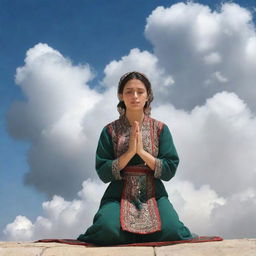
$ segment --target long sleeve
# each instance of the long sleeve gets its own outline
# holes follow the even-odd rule
[[[114,154],[114,152],[112,140],[110,135],[108,132],[107,127],[104,127],[102,131],[99,139],[97,148],[96,153],[96,170],[99,177],[104,183],[107,183],[114,180],[118,180],[122,179],[120,175],[120,171],[118,168],[118,159],[119,158],[115,159]]]
[[[159,138],[159,151],[158,156],[156,159],[156,164],[154,176],[165,181],[169,180],[175,175],[177,167],[179,163],[179,158],[175,147],[173,141],[171,134],[167,125],[164,125]]]

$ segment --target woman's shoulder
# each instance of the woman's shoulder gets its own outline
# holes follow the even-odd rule
[[[148,117],[148,118],[154,125],[160,129],[163,129],[164,125],[165,127],[166,125],[163,121],[157,120],[157,119],[152,117]]]
[[[120,124],[122,120],[120,119],[122,118],[118,118],[118,119],[112,121],[106,124],[105,127],[115,126]]]
[[[166,123],[153,118],[152,119],[152,120],[155,124],[157,128],[157,130],[156,128],[159,139],[160,137],[164,139],[168,137],[168,138],[172,137],[172,133],[170,129],[169,130],[169,126]]]
[[[108,123],[104,126],[103,130],[107,131],[109,134],[113,134],[112,133],[115,129],[121,125],[121,121],[120,118],[117,119]]]

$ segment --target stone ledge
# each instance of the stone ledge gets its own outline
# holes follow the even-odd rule
[[[181,244],[173,246],[170,246],[155,248],[156,255],[159,256],[167,256],[165,255],[180,256],[184,255],[191,256],[206,256],[204,255],[211,256],[256,256],[256,239],[234,239],[232,240],[226,240],[219,242],[209,242],[189,244]]]
[[[256,256],[256,239],[234,239],[232,240],[226,240],[219,242],[212,242],[180,244],[158,247],[98,247],[94,248],[75,245],[71,245],[56,243],[44,243],[22,242],[0,242],[0,256],[71,256],[80,256],[84,255],[89,256],[98,256],[96,255],[105,256],[133,256],[137,255],[144,256],[165,256],[169,255],[176,256],[206,256]]]

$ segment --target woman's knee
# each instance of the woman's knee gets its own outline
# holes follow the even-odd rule
[[[175,240],[182,240],[189,239],[191,238],[191,234],[188,228],[180,221],[177,213],[168,199],[169,198],[162,198],[158,201],[158,205],[160,213],[162,224],[162,228],[161,233],[165,240],[170,240],[168,239]]]

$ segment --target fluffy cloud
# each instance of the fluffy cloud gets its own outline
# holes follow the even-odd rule
[[[255,209],[255,198],[256,192],[254,188],[256,172],[250,168],[256,164],[253,155],[256,143],[255,138],[256,125],[255,120],[247,107],[235,94],[223,92],[208,100],[205,105],[194,109],[191,113],[176,109],[171,105],[163,105],[155,108],[152,114],[159,119],[165,120],[172,132],[181,160],[181,164],[174,180],[165,183],[170,199],[183,222],[194,232],[200,235],[220,235],[228,238],[256,236],[253,224]],[[88,228],[91,223],[106,185],[94,181],[88,180],[83,183],[83,188],[78,194],[79,198],[67,202],[63,197],[55,196],[51,200],[42,204],[43,214],[33,223],[25,217],[18,216],[13,223],[8,224],[4,232],[6,240],[32,240],[49,237],[57,237],[61,238],[68,237],[74,238]],[[246,136],[237,141],[238,135]],[[233,162],[228,156],[238,160]],[[235,216],[229,217],[235,212]],[[243,153],[246,148],[247,154]],[[246,141],[242,142],[245,137]]]
[[[126,72],[132,67],[148,74],[153,83],[158,80],[168,86],[172,81],[170,76],[164,76],[163,72],[157,68],[157,59],[147,51],[142,52],[137,49],[131,50],[128,56],[123,57],[121,61],[112,61],[105,69],[106,76],[103,81],[105,91],[100,93],[90,88],[88,84],[93,75],[88,65],[75,66],[57,51],[45,44],[41,43],[31,48],[27,53],[24,66],[17,69],[16,82],[21,88],[27,101],[19,101],[14,103],[9,110],[7,118],[9,131],[14,138],[27,140],[32,144],[28,154],[28,160],[30,169],[25,178],[25,183],[33,186],[50,197],[56,194],[63,196],[68,199],[72,199],[82,181],[88,178],[95,178],[94,161],[97,142],[100,132],[104,125],[118,117],[118,113],[115,109],[118,102],[116,95],[117,78]],[[98,119],[94,120],[96,115]]]
[[[223,92],[215,95],[206,101],[205,105],[195,108],[189,112],[175,109],[172,105],[163,105],[154,109],[153,114],[161,120],[165,120],[172,131],[175,143],[180,156],[180,165],[176,177],[182,181],[187,180],[188,184],[183,183],[176,186],[174,180],[174,189],[171,183],[167,183],[170,193],[171,200],[173,200],[172,196],[176,194],[175,190],[179,191],[181,198],[185,197],[183,204],[177,203],[174,197],[174,203],[176,202],[180,215],[193,231],[199,234],[215,234],[230,238],[255,237],[254,220],[255,210],[256,159],[255,160],[256,144],[256,117],[247,106],[236,94],[232,93]],[[195,191],[190,188],[194,185]]]
[[[6,235],[6,240],[12,240],[16,241],[20,240],[27,241],[31,239],[33,235],[33,232],[34,226],[30,220],[24,216],[20,216],[20,215],[15,218],[14,222],[7,225],[4,231],[5,237]]]
[[[256,191],[252,188],[248,189],[243,193],[234,195],[229,198],[220,197],[209,185],[204,185],[196,189],[192,182],[178,179],[174,181],[165,183],[171,201],[179,215],[181,220],[189,227],[191,231],[200,235],[220,235],[227,238],[250,237],[255,237],[255,231],[251,227],[254,214],[256,209],[255,200]],[[17,216],[13,223],[8,224],[4,231],[4,240],[28,241],[51,237],[64,238],[76,238],[80,233],[84,233],[87,228],[92,224],[93,217],[98,208],[100,199],[106,187],[105,184],[96,182],[91,180],[88,180],[83,183],[83,189],[78,193],[79,199],[75,199],[71,201],[67,201],[63,198],[59,196],[54,196],[51,201],[47,201],[42,204],[43,216],[39,216],[34,223],[24,216]]]
[[[206,6],[190,2],[175,4],[168,8],[157,7],[147,19],[145,35],[153,43],[154,53],[133,49],[119,60],[114,60],[104,67],[105,76],[102,82],[104,90],[101,94],[87,85],[93,76],[88,65],[76,66],[58,52],[45,44],[39,44],[28,51],[24,66],[17,69],[16,81],[23,91],[27,101],[14,103],[8,114],[9,131],[15,138],[28,140],[32,144],[28,157],[30,169],[26,178],[27,183],[48,194],[52,198],[41,206],[43,213],[34,223],[23,216],[18,216],[13,223],[6,225],[5,238],[9,240],[19,240],[24,229],[25,240],[49,237],[75,237],[90,225],[105,186],[88,179],[95,177],[94,164],[94,154],[100,131],[105,124],[117,118],[116,105],[116,86],[121,75],[129,70],[138,70],[147,74],[152,83],[155,95],[152,116],[165,122],[172,132],[181,161],[176,177],[172,182],[166,183],[170,198],[184,223],[193,231],[201,235],[221,235],[228,238],[255,236],[254,224],[255,202],[256,162],[255,158],[256,146],[256,124],[254,98],[256,93],[255,86],[255,65],[256,39],[251,12],[233,3],[223,4],[219,11],[212,11]],[[87,180],[78,194],[78,199],[73,199],[83,180]],[[90,196],[94,194],[95,202]]]
[[[42,204],[43,216],[39,216],[33,224],[30,220],[23,216],[17,216],[13,223],[7,225],[4,231],[5,240],[13,240],[26,241],[52,237],[65,238],[69,237],[76,238],[80,233],[84,233],[86,229],[91,225],[93,216],[97,209],[99,204],[99,200],[107,186],[105,184],[96,182],[91,180],[87,180],[83,184],[82,190],[78,192],[79,199],[75,199],[71,201],[67,201],[63,198],[59,196],[54,196],[51,201],[47,201]],[[202,232],[206,231],[210,224],[209,219],[213,209],[224,204],[225,200],[223,198],[219,198],[216,193],[209,188],[209,186],[202,186],[200,189],[196,190],[192,183],[187,181],[180,181],[178,180],[171,185],[170,183],[166,183],[166,187],[177,210],[180,214],[181,219],[185,220],[187,225],[197,232]]]
[[[161,102],[165,99],[166,90],[169,90],[174,82],[172,76],[167,74],[163,69],[158,66],[158,60],[155,55],[147,51],[141,51],[136,48],[131,50],[127,56],[124,56],[118,61],[115,60],[111,62],[106,66],[104,72],[106,77],[103,79],[103,83],[107,88],[112,87],[116,87],[121,76],[127,72],[135,70],[145,73],[151,82],[154,92],[155,102]]]
[[[250,187],[240,192],[229,197],[229,199],[225,204],[221,206],[217,206],[212,212],[211,217],[211,230],[225,237],[232,238],[250,238],[255,237],[255,223],[256,201],[256,192],[255,187]]]
[[[166,73],[171,74],[175,83],[171,90],[166,90],[166,101],[172,102],[176,107],[190,110],[199,104],[203,104],[206,99],[211,97],[216,93],[224,90],[234,92],[241,98],[246,101],[250,108],[256,110],[255,100],[256,94],[255,86],[256,72],[256,39],[255,28],[251,12],[234,3],[226,3],[222,5],[219,11],[213,11],[207,6],[191,2],[186,3],[178,3],[173,5],[168,8],[160,7],[156,8],[147,19],[145,34],[153,45],[154,49],[154,54],[158,59],[159,65]]]
[[[28,154],[28,159],[30,170],[27,174],[25,180],[26,184],[32,185],[41,191],[46,193],[50,196],[57,194],[70,198],[75,194],[82,181],[86,178],[94,176],[91,161],[95,147],[93,147],[85,153],[85,149],[90,145],[90,140],[83,131],[84,127],[83,120],[85,114],[89,112],[102,97],[99,93],[89,88],[88,83],[93,76],[89,66],[87,65],[74,66],[67,58],[65,58],[57,51],[45,44],[38,44],[29,50],[27,53],[24,66],[17,69],[16,78],[16,82],[20,87],[27,101],[19,101],[14,103],[11,107],[8,113],[8,129],[12,136],[19,139],[27,140],[32,144]]]
[[[153,110],[153,114],[161,120],[165,120],[173,132],[177,148],[181,158],[180,168],[182,171],[178,175],[183,179],[187,179],[193,182],[197,187],[207,183],[218,193],[222,195],[229,196],[240,191],[244,191],[248,186],[253,187],[256,182],[256,160],[255,156],[256,148],[256,120],[255,116],[246,105],[236,94],[232,93],[223,92],[215,95],[206,101],[205,105],[196,107],[190,112],[175,109],[172,105],[163,105]]]
[[[71,237],[76,238],[80,233],[84,233],[86,228],[92,223],[93,215],[98,208],[100,199],[106,187],[105,184],[89,180],[88,180],[83,183],[83,188],[78,193],[79,198],[71,201],[66,201],[62,196],[54,196],[51,201],[47,201],[42,204],[43,216],[39,216],[33,224],[31,221],[24,216],[17,216],[13,223],[7,225],[4,231],[5,240],[14,240],[23,241],[34,240],[43,238],[56,237],[64,238]]]

